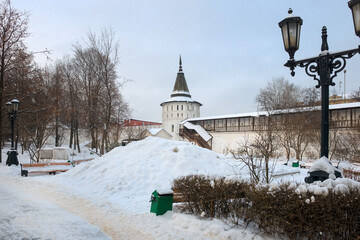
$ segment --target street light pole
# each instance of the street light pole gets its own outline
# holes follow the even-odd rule
[[[10,166],[13,164],[17,165],[19,164],[18,159],[17,157],[18,153],[15,147],[14,141],[15,129],[15,125],[16,115],[18,110],[19,102],[17,99],[14,99],[10,102],[8,102],[6,103],[8,111],[8,115],[11,125],[11,147],[10,151],[7,152],[8,157],[6,163],[9,167]]]
[[[360,47],[353,49],[329,54],[329,48],[327,40],[327,30],[325,26],[322,29],[322,38],[321,53],[316,57],[295,61],[294,56],[299,47],[300,31],[303,20],[299,17],[293,17],[291,8],[288,10],[289,16],[280,22],[279,23],[280,29],[281,27],[285,50],[289,53],[290,58],[284,66],[289,67],[291,71],[291,76],[295,75],[294,69],[298,66],[304,68],[307,75],[313,77],[318,83],[315,88],[321,88],[321,152],[320,157],[328,157],[329,149],[329,86],[333,86],[336,84],[333,81],[337,74],[345,69],[346,64],[346,60],[354,56],[355,54],[360,53]],[[354,20],[355,28],[357,29],[356,23],[360,23],[360,0],[353,0],[348,3],[353,12],[354,19],[357,18],[358,20]],[[324,180],[328,177],[319,170],[319,175],[307,181],[311,182],[315,180]],[[354,5],[359,6],[357,9]],[[357,35],[359,34],[355,29]]]

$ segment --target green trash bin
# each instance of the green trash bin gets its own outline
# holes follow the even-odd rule
[[[170,190],[166,189],[158,189],[160,190],[156,190],[152,193],[150,203],[151,201],[151,207],[150,212],[155,213],[158,217],[158,215],[162,215],[166,213],[168,211],[172,211],[173,199],[173,192],[170,188]]]
[[[299,167],[299,161],[293,161],[292,163],[292,167]]]

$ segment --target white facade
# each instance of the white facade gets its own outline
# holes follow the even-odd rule
[[[200,106],[202,105],[197,102],[173,101],[175,102],[164,102],[162,105],[162,116],[163,128],[172,135],[174,140],[178,140],[182,139],[179,135],[179,126],[181,122],[189,118],[193,118],[200,117]]]

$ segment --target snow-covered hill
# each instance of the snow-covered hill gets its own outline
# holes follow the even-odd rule
[[[100,196],[115,202],[128,201],[127,199],[133,199],[129,204],[128,209],[137,212],[144,212],[149,211],[150,205],[148,200],[152,192],[156,189],[167,189],[171,188],[173,179],[182,176],[192,174],[221,175],[230,175],[234,173],[230,165],[234,164],[233,160],[208,150],[183,141],[171,141],[159,138],[149,137],[141,141],[131,143],[124,147],[118,147],[101,157],[90,162],[84,163],[65,173],[57,176],[53,179],[59,182],[66,182],[78,191],[95,196]]]

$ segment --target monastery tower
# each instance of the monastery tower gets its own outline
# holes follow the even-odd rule
[[[192,99],[188,88],[184,74],[182,68],[182,61],[180,55],[179,67],[179,71],[177,75],[171,98],[167,100],[160,104],[162,107],[162,118],[163,128],[174,137],[171,138],[175,140],[180,140],[181,138],[179,135],[179,124],[183,121],[189,118],[193,118],[200,117],[200,107],[202,104]]]

